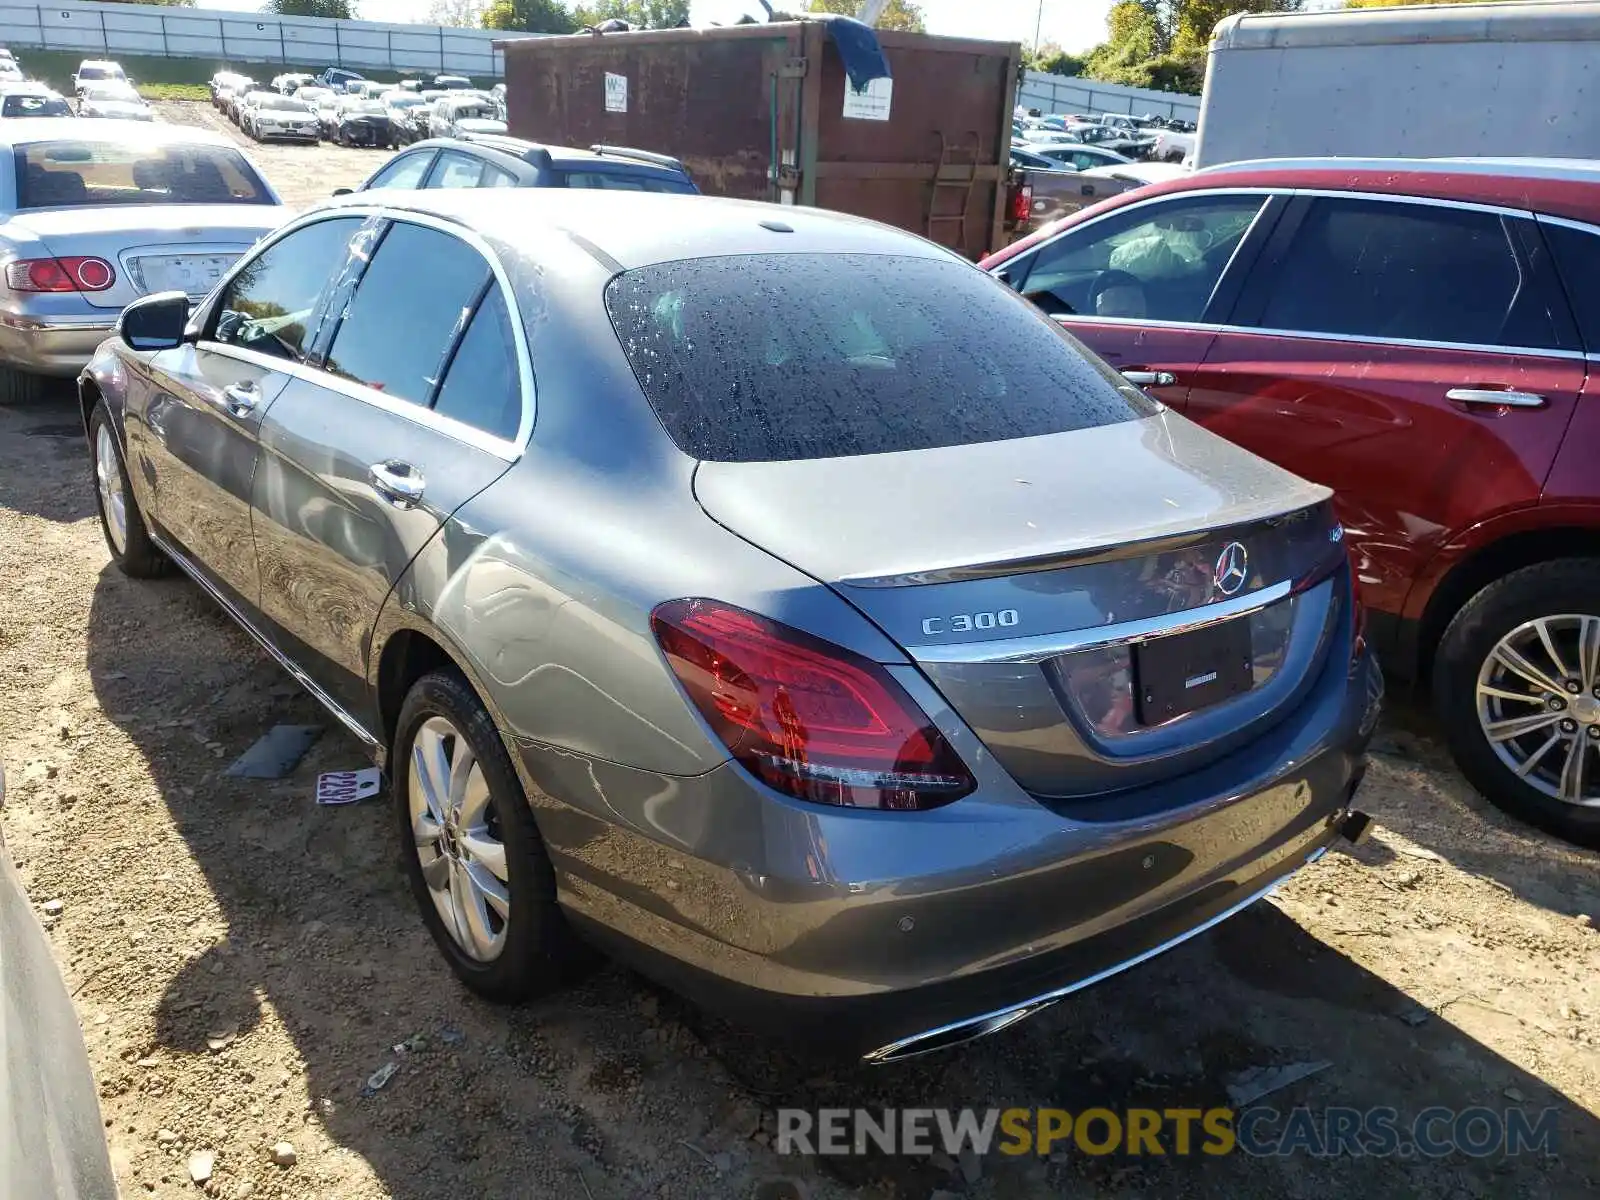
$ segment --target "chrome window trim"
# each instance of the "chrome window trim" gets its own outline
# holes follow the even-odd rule
[[[906,646],[908,652],[915,662],[968,665],[1001,663],[1036,664],[1062,654],[1142,642],[1150,639],[1194,631],[1224,621],[1249,614],[1288,598],[1292,590],[1291,581],[1283,580],[1240,596],[1201,607],[1109,625],[1034,636],[985,642]]]
[[[247,251],[218,282],[204,304],[206,315],[235,277],[250,262],[293,233],[324,220],[354,217],[364,220],[374,217],[424,226],[457,238],[477,251],[489,265],[510,314],[517,360],[522,413],[517,433],[513,439],[500,438],[420,404],[402,400],[372,388],[339,377],[323,369],[211,340],[199,341],[199,347],[338,391],[342,394],[394,414],[513,463],[523,455],[536,418],[537,400],[529,347],[519,304],[504,265],[487,241],[473,229],[437,217],[377,203],[363,203],[316,210],[285,225]]]
[[[235,621],[252,638],[360,741],[372,750],[381,752],[385,750],[385,744],[336,701],[253,624],[232,600],[211,582],[191,559],[164,537],[150,530],[151,541],[196,584],[216,601]]]
[[[1588,355],[1582,351],[1446,342],[1346,334],[1322,333],[1227,324],[1146,320],[1096,316],[1090,317],[1073,315],[1051,318],[1069,329],[1068,322],[1078,323],[1171,328],[1204,332],[1250,334],[1301,340],[1328,341],[1386,346],[1494,354],[1512,357],[1533,357],[1578,360],[1591,359],[1600,360],[1600,354]]]
[[[1513,357],[1536,357],[1583,361],[1600,361],[1600,354],[1580,351],[1305,331],[1221,323],[1191,322],[1075,314],[1051,318],[1066,327],[1079,322],[1096,325],[1167,328],[1219,333],[1241,333],[1286,338],[1495,354]],[[1363,199],[1485,212],[1489,214],[1560,223],[1600,236],[1600,227],[1562,218],[1545,216],[1527,209],[1398,194],[1375,193],[1333,189],[1236,188],[1199,188],[1169,192],[1114,209],[1065,230],[1029,249],[1020,259],[1037,253],[1060,238],[1117,214],[1180,197],[1258,193],[1298,197]],[[1003,262],[995,271],[1003,270],[1018,259]],[[1233,264],[1232,257],[1222,276]]]

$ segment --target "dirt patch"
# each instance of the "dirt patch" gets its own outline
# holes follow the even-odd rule
[[[193,1196],[184,1162],[196,1150],[216,1153],[212,1193],[230,1197],[434,1198],[535,1196],[625,1198],[927,1197],[938,1191],[993,1200],[1068,1195],[1270,1198],[1354,1194],[1375,1200],[1506,1196],[1593,1197],[1600,1181],[1600,934],[1578,917],[1600,918],[1600,859],[1506,821],[1473,794],[1414,715],[1391,716],[1360,799],[1382,822],[1368,847],[1328,856],[1266,901],[1203,937],[983,1043],[895,1068],[867,1070],[796,1056],[709,1019],[614,967],[546,1003],[508,1011],[477,1002],[456,985],[424,933],[397,869],[395,837],[383,802],[321,810],[311,800],[317,772],[363,764],[363,752],[188,582],[132,583],[106,564],[84,445],[28,430],[77,423],[70,395],[0,415],[0,750],[14,786],[5,832],[33,900],[64,902],[50,933],[83,1022],[123,1196]],[[1559,1158],[1103,1159],[1072,1154],[960,1164],[934,1160],[780,1158],[769,1146],[778,1106],[1201,1106],[1223,1100],[1228,1082],[1250,1067],[1317,1061],[1332,1065],[1269,1099],[1282,1107],[1391,1106],[1409,1117],[1430,1106],[1557,1109]],[[303,203],[374,168],[382,156],[350,150],[268,147],[256,156],[287,196]],[[323,724],[325,732],[293,776],[279,784],[231,780],[221,770],[272,724]],[[368,1084],[387,1063],[397,1068],[379,1089]],[[285,1141],[294,1165],[273,1161]]]

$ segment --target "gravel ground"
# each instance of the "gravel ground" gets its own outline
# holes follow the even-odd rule
[[[311,799],[318,772],[364,764],[362,750],[187,581],[132,582],[110,568],[94,513],[89,466],[70,396],[0,413],[0,749],[14,785],[5,831],[35,904],[61,902],[47,926],[80,1012],[123,1196],[193,1196],[188,1164],[197,1152],[215,1155],[209,1195],[361,1200],[484,1197],[669,1198],[1155,1196],[1274,1198],[1360,1193],[1369,1200],[1511,1196],[1594,1197],[1600,1186],[1600,860],[1504,820],[1460,780],[1423,722],[1400,707],[1388,718],[1360,800],[1381,822],[1368,846],[1327,856],[1263,903],[1189,944],[984,1042],[900,1067],[870,1070],[799,1058],[709,1020],[615,966],[548,1002],[507,1011],[477,1002],[454,983],[422,930],[400,876],[383,803],[320,810]],[[1408,1118],[1429,1106],[1558,1109],[1559,1155],[1548,1158],[1139,1158],[835,1159],[779,1157],[769,1143],[778,1106],[1210,1106],[1249,1067],[1325,1061],[1331,1066],[1269,1098],[1279,1107],[1391,1106]],[[255,152],[271,179],[297,205],[366,176],[382,158],[373,152],[285,146]],[[277,784],[227,779],[221,770],[270,725],[321,724],[326,731],[293,777]],[[205,106],[166,105],[167,119],[214,125]],[[399,1068],[379,1091],[362,1094],[368,1078],[387,1063]]]

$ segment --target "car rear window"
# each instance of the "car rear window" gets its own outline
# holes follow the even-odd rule
[[[65,140],[20,145],[14,152],[19,208],[126,204],[198,203],[213,204],[275,204],[263,182],[239,152],[228,147],[193,144],[154,146]]]
[[[661,263],[624,272],[609,283],[606,298],[616,332],[638,380],[665,430],[685,453],[707,461],[755,462],[876,454],[1044,435],[1135,419],[1156,411],[1155,405],[1004,286],[964,263],[904,256],[798,253],[764,256],[728,256]]]
[[[70,117],[74,114],[63,98],[33,94],[14,94],[5,96],[0,104],[0,116],[9,117]]]
[[[561,172],[559,185],[571,188],[599,189],[681,194],[698,194],[698,189],[687,178],[670,175],[583,170]]]

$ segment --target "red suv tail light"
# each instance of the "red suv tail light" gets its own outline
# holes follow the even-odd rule
[[[938,807],[970,793],[977,785],[951,746],[883,667],[849,651],[753,613],[711,600],[691,599],[664,603],[652,613],[652,628],[665,658],[699,712],[742,765],[774,789],[804,800],[853,807],[911,810]]]
[[[5,266],[6,285],[14,292],[96,292],[108,290],[115,282],[116,274],[110,263],[98,257],[63,257],[13,261]]]
[[[1033,189],[1031,184],[1025,183],[1014,187],[1011,194],[1011,219],[1016,222],[1022,222],[1028,220],[1031,214],[1033,197]]]

